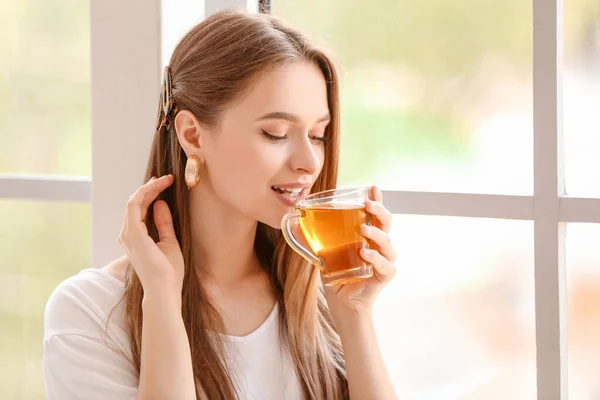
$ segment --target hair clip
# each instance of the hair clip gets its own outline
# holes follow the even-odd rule
[[[178,111],[178,107],[173,97],[173,92],[171,74],[169,65],[164,68],[160,100],[160,106],[156,130],[160,130],[164,126],[168,130]]]

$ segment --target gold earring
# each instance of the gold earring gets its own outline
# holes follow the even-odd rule
[[[198,156],[192,155],[194,156],[189,157],[186,163],[185,174],[185,180],[186,186],[190,189],[198,183],[200,179],[200,174],[199,176],[201,160]]]

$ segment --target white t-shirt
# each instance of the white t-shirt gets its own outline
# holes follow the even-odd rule
[[[44,345],[44,373],[48,400],[93,399],[135,399],[138,385],[138,376],[132,361],[130,345],[123,318],[124,301],[119,303],[124,293],[124,283],[101,269],[85,269],[78,274],[62,282],[55,290],[48,301],[45,312]],[[231,370],[233,379],[241,390],[241,400],[297,400],[303,397],[300,382],[295,372],[292,359],[286,346],[281,346],[278,318],[278,305],[258,329],[243,338],[224,335],[226,347],[226,359]],[[107,317],[118,303],[107,324]]]

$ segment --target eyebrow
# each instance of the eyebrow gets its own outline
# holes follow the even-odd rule
[[[257,119],[256,121],[268,120],[277,119],[285,120],[295,124],[300,124],[300,117],[294,114],[283,112],[277,111],[279,112],[274,112],[268,113]],[[331,118],[329,114],[327,114],[319,119],[316,123],[326,122],[330,121]]]

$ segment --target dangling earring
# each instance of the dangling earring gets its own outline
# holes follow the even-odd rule
[[[200,167],[201,161],[198,156],[192,155],[194,156],[189,157],[186,163],[185,174],[185,182],[189,190],[193,187],[199,182],[200,178]]]

